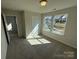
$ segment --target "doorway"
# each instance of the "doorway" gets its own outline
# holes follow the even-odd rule
[[[17,36],[18,35],[17,26],[16,19],[18,18],[15,16],[6,16],[7,29],[7,31],[10,35],[10,37]]]

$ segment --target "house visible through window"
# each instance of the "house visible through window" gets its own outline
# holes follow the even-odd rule
[[[48,16],[44,17],[43,28],[43,30],[49,32],[58,34],[63,35],[64,35],[65,27],[67,20],[68,14],[64,14],[62,15],[50,16]]]

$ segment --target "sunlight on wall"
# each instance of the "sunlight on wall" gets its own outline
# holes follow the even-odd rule
[[[40,37],[36,35],[38,35],[39,24],[37,24],[30,34],[27,36],[27,40],[29,38],[34,38],[35,36]]]
[[[45,39],[38,35],[39,24],[37,24],[30,34],[27,36],[27,40],[31,45],[35,45],[44,44],[51,43],[51,42]]]
[[[12,25],[11,22],[8,26],[7,24],[7,29],[8,31],[12,30]]]

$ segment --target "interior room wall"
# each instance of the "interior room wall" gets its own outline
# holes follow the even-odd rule
[[[26,11],[24,11],[25,24],[26,36],[26,37],[32,32],[33,32],[34,29],[37,25],[38,27],[38,35],[40,33],[40,29],[41,19],[41,15],[38,13]],[[36,31],[36,30],[35,29],[35,31]]]
[[[77,7],[76,6],[72,7],[64,9],[51,12],[43,14],[43,16],[42,17],[51,15],[49,16],[52,16],[62,14],[68,14],[67,22],[64,35],[60,35],[53,33],[47,32],[42,30],[42,34],[54,39],[63,43],[72,47],[77,48]],[[42,20],[42,26],[43,24],[43,18]],[[43,29],[43,26],[42,27]]]
[[[25,39],[26,35],[25,31],[26,33],[25,28],[25,22],[24,15],[24,11],[22,11],[21,14],[22,20],[22,24],[21,22],[22,26],[22,35]]]
[[[23,11],[18,11],[7,9],[2,9],[3,13],[4,11],[5,16],[11,16],[9,15],[16,16],[17,17],[16,21],[17,25],[18,35],[19,37],[26,36],[24,35],[25,31],[24,33],[25,29],[23,24],[25,23],[23,17]]]
[[[7,42],[5,34],[3,24],[1,20],[1,59],[6,59],[7,47]]]

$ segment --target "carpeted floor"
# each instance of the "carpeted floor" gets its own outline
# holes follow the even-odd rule
[[[28,39],[16,38],[14,37],[12,38],[8,47],[6,59],[76,59],[77,55],[76,57],[76,49],[72,48],[57,41],[56,41],[53,39],[43,36],[39,36],[39,37],[30,38]]]

